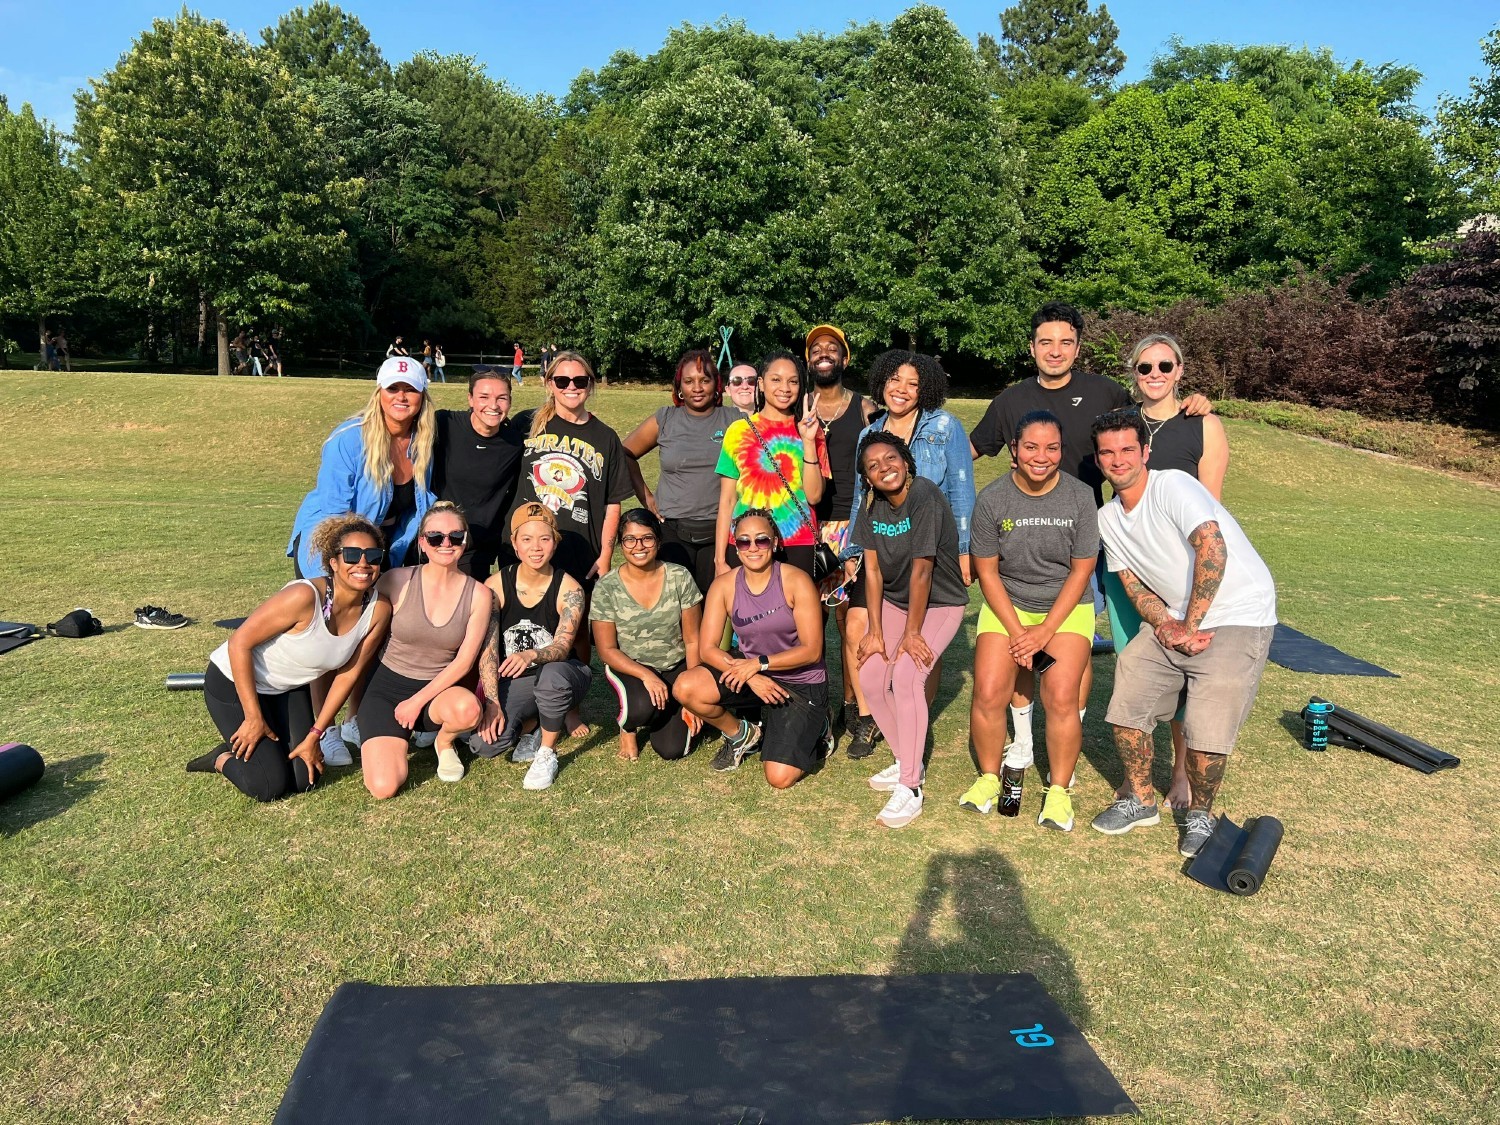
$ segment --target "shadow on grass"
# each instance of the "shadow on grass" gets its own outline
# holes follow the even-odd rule
[[[890,968],[892,974],[1028,972],[1036,977],[1080,1029],[1087,1029],[1091,1011],[1067,950],[1032,924],[1014,866],[995,850],[972,853],[938,853],[929,860],[926,878]]]
[[[104,783],[99,779],[86,779],[79,776],[97,768],[106,759],[103,753],[92,753],[47,765],[45,772],[36,785],[0,804],[0,835],[8,837],[65,812],[74,804],[86,798]]]

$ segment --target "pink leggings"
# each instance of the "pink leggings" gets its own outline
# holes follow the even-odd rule
[[[904,651],[894,663],[877,654],[870,657],[859,670],[860,682],[872,714],[889,744],[900,767],[900,784],[913,788],[921,784],[923,751],[930,720],[924,687],[931,669],[921,667]],[[965,606],[928,607],[920,633],[937,659],[956,635],[961,625]],[[881,623],[887,654],[893,653],[906,629],[908,614],[888,600],[883,600]]]

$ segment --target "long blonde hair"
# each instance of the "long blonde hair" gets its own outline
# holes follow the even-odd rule
[[[546,391],[544,401],[540,407],[535,411],[529,433],[529,437],[536,437],[544,431],[546,426],[556,414],[555,397],[555,388],[551,383],[551,376],[559,364],[566,362],[578,363],[584,370],[593,385],[596,381],[596,374],[588,360],[578,352],[571,350],[565,350],[555,354],[543,375]]]
[[[381,389],[377,386],[360,416],[365,474],[381,491],[391,483],[392,467],[390,454],[391,436],[386,428],[380,400]],[[412,460],[416,479],[425,487],[429,479],[435,440],[435,411],[431,409],[427,395],[423,391],[421,408],[412,434],[414,446]]]

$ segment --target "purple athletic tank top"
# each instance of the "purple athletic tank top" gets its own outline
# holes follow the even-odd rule
[[[747,657],[772,656],[796,647],[798,636],[793,612],[786,599],[781,581],[781,563],[773,561],[769,584],[760,594],[753,594],[747,587],[744,568],[740,568],[736,576],[735,591],[730,617],[741,650]],[[771,674],[778,680],[790,683],[814,684],[826,682],[826,668],[821,657],[815,664],[789,671],[776,671]]]

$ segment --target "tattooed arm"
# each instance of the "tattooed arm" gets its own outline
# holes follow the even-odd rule
[[[584,594],[580,585],[571,578],[565,578],[558,595],[559,626],[552,642],[543,648],[534,650],[534,662],[538,664],[566,660],[572,651],[575,639],[582,624],[584,613]]]
[[[1203,650],[1212,638],[1212,632],[1200,632],[1199,627],[1221,586],[1227,561],[1227,548],[1217,521],[1209,520],[1195,528],[1188,539],[1195,553],[1193,582],[1183,621],[1169,617],[1155,624],[1156,636],[1162,645],[1192,655]]]
[[[1121,583],[1128,597],[1143,620],[1155,627],[1172,619],[1169,611],[1162,599],[1147,587],[1129,568],[1117,572]]]

